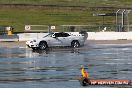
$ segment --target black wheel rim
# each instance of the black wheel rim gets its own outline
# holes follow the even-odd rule
[[[79,47],[79,43],[78,42],[74,42],[73,45],[74,48],[78,48]]]
[[[40,46],[39,46],[41,50],[47,49],[45,48],[47,47],[45,43],[40,43]]]

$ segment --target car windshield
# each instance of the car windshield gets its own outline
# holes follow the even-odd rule
[[[46,35],[42,38],[46,37],[50,37],[53,36],[51,35],[55,33],[50,33]]]

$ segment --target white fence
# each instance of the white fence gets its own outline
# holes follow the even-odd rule
[[[21,34],[17,34],[19,38],[19,41],[27,41],[33,39],[38,39],[43,37],[49,33],[19,33]],[[78,34],[80,32],[68,32],[71,33],[74,35]]]
[[[132,40],[132,32],[88,32],[88,40]]]
[[[88,33],[88,37],[87,40],[132,40],[132,32],[86,32]],[[41,38],[47,34],[48,33],[20,33],[22,34],[17,34],[19,37],[19,41],[26,41],[32,39],[36,39]],[[76,34],[79,32],[72,32],[70,33]]]
[[[19,37],[19,41],[25,41],[33,39],[37,39],[41,38],[47,34],[48,33],[21,33],[16,35],[20,36]]]

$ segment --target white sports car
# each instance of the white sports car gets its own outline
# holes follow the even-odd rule
[[[49,47],[60,46],[70,46],[74,48],[77,48],[84,45],[85,39],[83,34],[79,34],[75,35],[67,33],[61,32],[56,32],[54,33],[50,33],[42,38],[41,39],[37,39],[31,40],[26,42],[26,44],[28,47],[33,49],[33,50],[37,49],[44,50]]]

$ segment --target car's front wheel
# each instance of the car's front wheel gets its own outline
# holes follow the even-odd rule
[[[44,50],[48,47],[46,42],[40,42],[39,47],[40,50]]]
[[[81,46],[80,45],[78,41],[72,41],[71,45],[73,48],[77,48]]]

